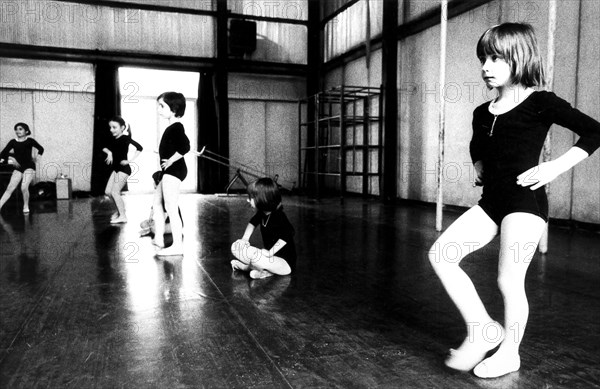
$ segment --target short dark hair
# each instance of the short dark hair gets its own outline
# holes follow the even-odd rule
[[[124,127],[124,131],[127,131],[130,137],[131,135],[131,127],[121,116],[117,115],[114,115],[109,121],[109,125],[111,121],[112,122],[115,122],[119,124],[119,126]]]
[[[161,99],[169,106],[171,110],[175,115],[175,117],[181,117],[184,115],[186,107],[186,100],[183,94],[176,92],[165,92],[157,97],[157,101]]]
[[[113,116],[109,121],[110,122],[115,122],[119,124],[120,126],[125,127],[126,127],[126,123],[124,119],[120,116],[116,115],[117,116]]]
[[[15,124],[14,129],[16,132],[17,127],[22,127],[25,131],[26,135],[31,135],[31,131],[29,127],[26,123],[20,122]]]
[[[527,87],[540,86],[544,86],[546,81],[543,62],[533,27],[525,23],[504,23],[490,28],[481,36],[477,44],[476,52],[479,59],[484,58],[488,55],[498,55],[505,59],[511,68],[511,81],[515,84],[522,84]]]
[[[277,185],[271,178],[265,177],[266,178],[261,178],[249,184],[247,191],[251,199],[254,199],[256,208],[261,211],[266,212],[273,212],[281,205],[281,195]]]

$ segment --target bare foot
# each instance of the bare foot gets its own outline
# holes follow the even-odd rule
[[[247,271],[249,270],[249,266],[238,260],[233,260],[232,259],[231,264],[233,270]]]
[[[179,256],[183,255],[183,249],[184,248],[180,247],[169,246],[169,247],[161,249],[157,253],[158,256]]]
[[[111,224],[120,224],[127,223],[127,218],[122,216],[119,216],[119,217],[110,221]]]
[[[267,278],[273,276],[274,274],[266,270],[251,270],[249,274],[252,279],[258,279]]]

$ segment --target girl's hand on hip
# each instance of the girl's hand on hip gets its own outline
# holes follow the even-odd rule
[[[127,160],[122,160],[120,163],[120,165],[124,166],[129,165],[129,161]]]
[[[162,160],[161,161],[161,168],[164,170],[171,166],[172,164],[168,159],[164,159]]]
[[[530,190],[536,190],[554,180],[563,171],[552,161],[548,161],[529,169],[521,174],[517,178],[517,184],[524,187],[530,186]]]
[[[484,170],[483,163],[482,161],[478,161],[474,163],[475,175],[475,180],[473,184],[473,186],[482,186],[483,184],[483,180]]]
[[[232,245],[232,249],[234,248],[237,250],[242,250],[247,248],[251,246],[250,245],[249,241],[242,239],[237,239]]]
[[[8,163],[13,165],[16,169],[20,168],[21,166],[14,157],[8,157]]]

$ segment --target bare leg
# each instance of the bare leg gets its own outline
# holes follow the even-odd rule
[[[114,199],[112,198],[113,188],[114,184],[116,180],[116,172],[113,171],[109,177],[105,189],[105,194],[114,204]],[[118,214],[114,214],[111,219],[116,219],[118,216]]]
[[[520,366],[519,348],[528,319],[529,307],[525,290],[525,276],[540,239],[545,229],[546,224],[542,218],[532,214],[519,212],[508,215],[502,220],[498,280],[498,285],[504,300],[505,308],[505,324],[506,336],[496,353],[479,364],[473,372],[478,376],[484,378],[497,377],[518,370]]]
[[[7,187],[4,193],[0,199],[0,210],[8,200],[16,188],[17,188],[23,177],[23,173],[17,170],[14,170],[11,176],[11,178]]]
[[[178,216],[178,200],[181,181],[177,178],[168,174],[164,174],[162,180],[162,191],[164,198],[165,208],[169,216],[170,214],[170,222],[173,240],[173,244],[169,247],[160,251],[158,255],[166,256],[171,255],[183,255],[183,243],[182,224],[181,220]],[[164,227],[164,216],[162,222]]]
[[[165,214],[163,207],[163,183],[164,182],[160,181],[155,189],[153,204],[153,215],[155,235],[153,241],[154,244],[159,247],[164,247]]]
[[[114,172],[111,176],[115,180],[112,185],[110,197],[112,198],[117,208],[119,215],[118,217],[110,222],[114,224],[119,223],[123,223],[127,222],[127,218],[126,218],[124,202],[121,195],[121,191],[125,185],[129,175],[123,172]]]
[[[501,326],[490,317],[481,300],[469,276],[461,269],[459,265],[463,258],[474,251],[483,247],[493,239],[498,233],[498,227],[484,211],[481,207],[475,206],[459,217],[438,239],[429,251],[429,259],[432,266],[450,297],[457,307],[465,322],[468,336],[457,350],[451,350],[451,356],[445,361],[446,365],[454,369],[469,371],[485,357],[486,352],[492,349],[502,340],[503,332]]]
[[[291,269],[289,265],[283,258],[276,256],[268,257],[264,255],[260,255],[257,260],[252,262],[251,265],[254,270],[262,271],[264,276],[265,271],[273,274],[280,275],[287,275],[291,273]],[[255,278],[264,278],[260,276],[258,277],[252,277]],[[262,250],[264,254],[265,250]]]
[[[250,265],[245,264],[242,262],[238,260],[232,260],[231,263],[232,269],[235,270],[245,271],[249,271],[251,270]]]
[[[32,181],[35,176],[35,170],[31,169],[26,169],[23,175],[21,185],[21,189],[23,197],[24,205],[23,209],[24,213],[29,213],[29,202],[30,196],[29,191],[29,187]]]
[[[244,241],[238,240],[232,244],[232,253],[242,264],[247,265],[249,270],[256,270],[260,272],[269,272],[262,275],[268,274],[287,275],[291,273],[291,269],[286,261],[282,258],[276,256],[270,257],[267,254],[267,250],[257,248],[245,243]],[[264,277],[256,277],[260,279]]]

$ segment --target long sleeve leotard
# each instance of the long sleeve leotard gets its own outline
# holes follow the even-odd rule
[[[281,248],[275,255],[285,260],[293,271],[296,265],[296,249],[294,239],[295,232],[285,213],[283,211],[283,207],[280,207],[266,216],[262,211],[258,211],[250,220],[250,224],[256,227],[259,223],[265,249],[270,250],[279,239],[285,241],[286,245]]]
[[[113,161],[112,164],[113,171],[118,172],[123,172],[127,174],[127,175],[131,175],[132,171],[129,164],[125,165],[121,165],[121,162],[128,159],[129,145],[133,145],[137,150],[141,152],[143,148],[140,144],[127,135],[122,135],[117,138],[113,138],[107,148],[112,152]]]
[[[190,143],[183,126],[180,122],[175,122],[166,128],[159,145],[159,156],[161,161],[170,158],[177,152],[182,155],[185,155],[190,149]],[[182,157],[162,172],[176,177],[180,180],[183,181],[187,175],[187,166],[184,159]]]
[[[35,148],[38,150],[38,154],[42,155],[45,149],[36,141],[32,138],[27,137],[24,141],[19,141],[15,139],[10,140],[7,145],[0,154],[0,159],[7,160],[10,150],[13,150],[13,156],[20,166],[16,168],[21,172],[23,172],[28,169],[33,169],[34,171],[36,167],[32,154],[32,149]]]
[[[550,126],[554,123],[574,131],[581,138],[574,144],[590,154],[600,147],[600,123],[571,106],[568,102],[558,97],[553,92],[539,91],[533,93],[517,106],[508,112],[498,115],[490,114],[488,102],[476,108],[473,115],[473,135],[470,145],[470,153],[473,162],[483,161],[483,193],[479,205],[499,224],[504,216],[513,212],[526,212],[535,214],[547,221],[548,215],[547,197],[543,188],[533,191],[528,187],[517,186],[516,177],[531,168],[538,165],[541,151]]]

